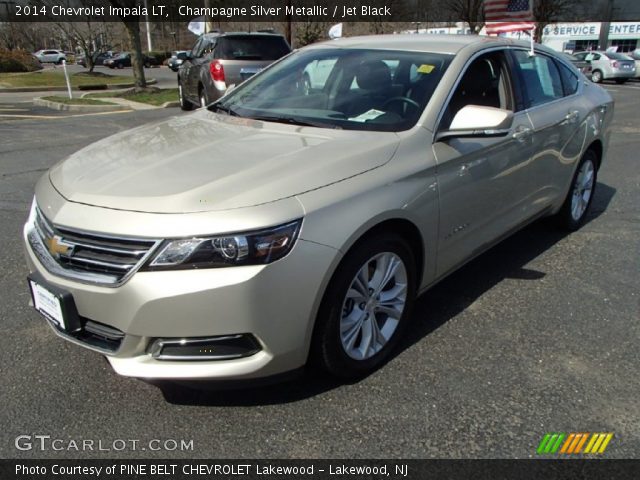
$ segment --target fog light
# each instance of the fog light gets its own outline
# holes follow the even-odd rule
[[[249,334],[239,334],[213,337],[157,339],[152,342],[149,351],[153,358],[160,360],[185,360],[189,361],[206,360],[225,360],[246,357],[257,353],[261,348],[255,337]]]

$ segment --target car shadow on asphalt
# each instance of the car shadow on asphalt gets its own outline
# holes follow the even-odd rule
[[[396,357],[463,311],[486,292],[505,279],[518,279],[535,281],[544,277],[545,273],[524,266],[566,237],[568,233],[557,229],[551,220],[544,219],[534,223],[513,235],[470,262],[418,298],[414,308],[411,328],[407,330],[403,340],[387,361],[391,361]],[[299,370],[292,378],[257,384],[255,380],[229,383],[198,381],[200,382],[179,383],[160,381],[146,381],[160,389],[166,401],[172,404],[198,406],[250,406],[280,404],[300,401],[348,384],[314,369]],[[616,192],[614,188],[598,182],[592,207],[585,226],[604,213]],[[360,379],[350,383],[359,383]]]

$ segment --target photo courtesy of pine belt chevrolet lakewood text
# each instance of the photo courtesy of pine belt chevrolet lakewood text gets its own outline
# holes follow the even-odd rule
[[[49,170],[38,182],[24,237],[32,303],[59,337],[105,355],[117,373],[128,376],[161,379],[250,379],[284,374],[312,363],[341,378],[359,378],[384,364],[408,328],[416,296],[508,235],[539,218],[552,215],[559,227],[574,231],[586,221],[595,191],[598,171],[606,157],[614,105],[608,92],[588,80],[568,59],[541,45],[531,55],[529,43],[506,39],[465,36],[395,35],[345,38],[313,45],[290,53],[197,111],[132,129],[83,148]]]

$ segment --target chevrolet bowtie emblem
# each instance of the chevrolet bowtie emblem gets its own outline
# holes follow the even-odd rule
[[[60,236],[56,235],[47,240],[47,247],[50,253],[54,258],[58,258],[62,256],[69,257],[73,253],[74,246],[65,242]]]

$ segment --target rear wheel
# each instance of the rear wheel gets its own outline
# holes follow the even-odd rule
[[[602,72],[599,70],[593,70],[591,77],[592,82],[597,83],[601,83],[603,79]]]
[[[199,91],[200,92],[199,95],[200,107],[205,109],[208,104],[207,98],[206,97],[206,93],[203,87],[201,85]]]
[[[125,66],[121,63],[118,63],[117,66],[118,69],[123,69],[124,67]]]
[[[180,108],[185,111],[189,111],[193,109],[193,104],[184,97],[183,88],[179,80],[178,85],[178,89]]]
[[[407,242],[397,235],[383,233],[367,239],[351,250],[336,272],[327,289],[317,318],[312,347],[312,361],[333,375],[345,378],[358,378],[375,370],[387,359],[399,341],[409,319],[416,292],[416,277],[415,258]]]
[[[597,156],[594,151],[588,150],[582,158],[574,175],[570,189],[563,205],[561,209],[557,215],[557,219],[561,227],[570,231],[574,231],[581,227],[584,223],[591,206],[596,186],[597,176]]]

